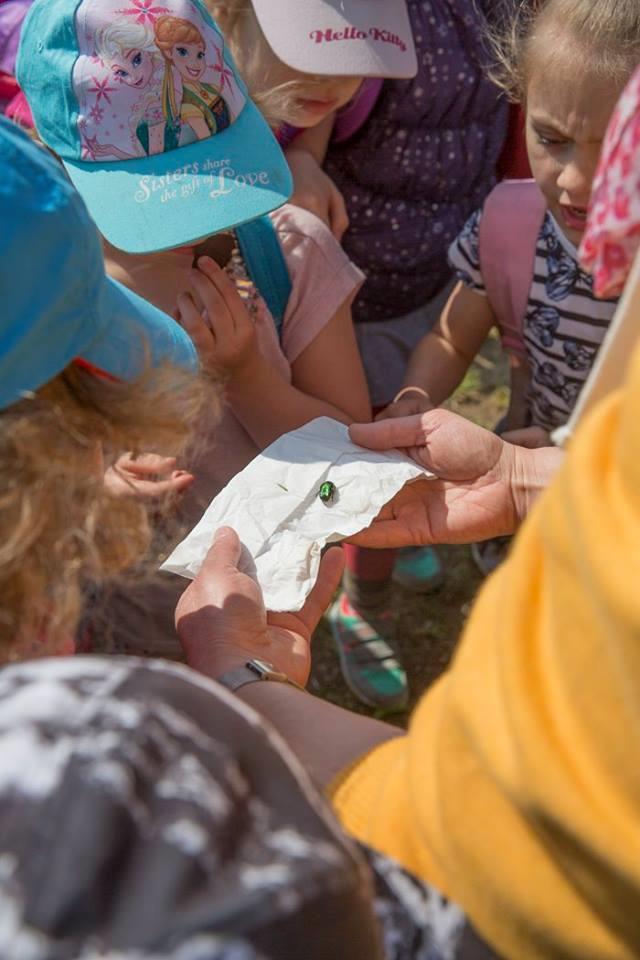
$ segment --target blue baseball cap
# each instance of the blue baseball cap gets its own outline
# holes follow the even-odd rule
[[[0,409],[9,406],[28,391],[35,390],[56,376],[77,358],[122,381],[136,377],[148,366],[166,361],[195,371],[199,365],[193,342],[175,321],[120,284],[105,276],[100,238],[82,200],[57,163],[11,122],[0,117],[0,288],[3,297],[0,313]]]
[[[264,118],[250,99],[227,51],[221,34],[200,0],[35,0],[23,25],[17,64],[17,78],[27,98],[40,138],[61,158],[102,234],[116,247],[132,253],[145,253],[190,244],[265,214],[286,202],[293,188],[289,167]]]

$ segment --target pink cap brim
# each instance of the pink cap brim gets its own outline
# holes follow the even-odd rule
[[[417,62],[406,0],[299,0],[253,0],[254,10],[267,41],[277,57],[290,67],[301,72],[318,75],[375,77],[409,79],[417,73]]]

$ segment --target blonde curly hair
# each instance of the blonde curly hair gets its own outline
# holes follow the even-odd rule
[[[520,0],[515,9],[503,2],[504,13],[499,27],[489,36],[496,64],[490,72],[494,80],[514,102],[525,102],[528,79],[542,48],[547,59],[573,57],[585,63],[593,74],[622,87],[640,61],[640,2],[636,0]]]
[[[190,441],[190,429],[184,425],[195,423],[205,397],[215,412],[219,388],[207,388],[201,380],[173,368],[150,371],[133,384],[109,382],[72,364],[52,381],[0,413],[0,661],[56,652],[75,631],[82,604],[82,591],[87,581],[97,581],[118,573],[140,558],[149,544],[151,528],[146,505],[135,497],[114,498],[103,484],[102,451],[115,459],[122,452],[141,449],[171,455],[183,454]]]

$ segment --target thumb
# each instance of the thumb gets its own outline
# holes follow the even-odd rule
[[[408,448],[424,446],[425,442],[425,431],[421,415],[414,415],[409,417],[389,418],[371,423],[353,424],[349,426],[349,434],[352,442],[369,449],[376,450],[387,450],[397,448]]]
[[[344,567],[344,553],[340,547],[332,547],[325,552],[321,559],[317,580],[306,601],[300,615],[313,631],[328,606],[340,582]]]
[[[228,573],[229,569],[237,570],[241,552],[241,542],[236,532],[231,527],[221,527],[215,532],[212,545],[206,556],[196,579],[210,579],[214,581],[224,573]]]

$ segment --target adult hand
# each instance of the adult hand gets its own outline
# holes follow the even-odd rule
[[[189,665],[208,676],[215,678],[255,657],[267,660],[301,686],[306,684],[310,668],[310,637],[338,585],[343,569],[342,551],[338,548],[329,549],[322,558],[317,582],[302,609],[295,613],[266,613],[260,586],[240,568],[242,547],[237,535],[231,528],[221,528],[217,533],[199,574],[182,595],[176,609],[176,628]]]
[[[352,441],[370,449],[402,448],[418,463],[434,473],[438,479],[419,480],[406,485],[382,510],[370,528],[350,538],[350,542],[367,547],[383,548],[419,544],[454,543],[470,542],[512,533],[529,508],[535,495],[547,485],[562,459],[562,452],[555,449],[526,450],[506,443],[496,435],[451,412],[438,408],[418,416],[402,419],[390,419],[368,424],[354,424],[349,429]]]
[[[244,303],[227,273],[209,256],[198,258],[197,267],[191,271],[191,291],[179,294],[174,316],[194,342],[204,369],[232,377],[247,368],[258,355],[255,326]]]
[[[131,452],[120,456],[113,465],[106,470],[104,479],[105,485],[110,494],[116,497],[134,497],[138,499],[158,499],[171,494],[178,494],[185,490],[194,481],[194,476],[186,471],[176,469],[177,459],[153,454],[145,454],[135,457]]]
[[[339,242],[349,225],[349,220],[344,199],[341,192],[323,170],[311,153],[304,149],[290,147],[285,154],[294,180],[294,192],[289,202],[313,213],[327,225]]]

